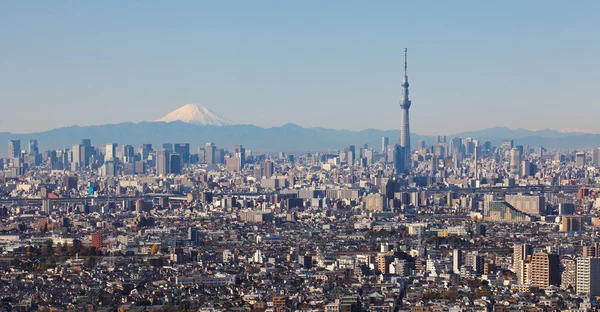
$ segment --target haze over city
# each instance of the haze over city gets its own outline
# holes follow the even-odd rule
[[[176,6],[158,2],[141,3],[112,1],[99,3],[6,2],[0,5],[0,37],[4,39],[0,55],[0,104],[2,108],[0,131],[19,133],[37,132],[75,124],[86,125],[155,120],[187,103],[201,103],[222,116],[237,123],[270,127],[292,122],[303,126],[358,130],[372,128],[387,130],[398,129],[398,104],[402,74],[402,48],[410,47],[411,96],[419,101],[412,109],[413,132],[428,135],[447,134],[498,126],[533,129],[570,129],[599,133],[600,127],[594,120],[583,116],[600,114],[595,88],[599,81],[600,45],[588,31],[600,28],[596,12],[600,9],[598,1],[504,1],[500,3],[475,1],[445,2],[379,2],[375,4],[356,1],[334,2],[306,1],[296,3],[260,1],[240,2],[235,4],[182,1]]]
[[[314,1],[286,2],[248,1],[80,2],[8,2],[0,4],[0,267],[0,311],[181,312],[483,312],[600,311],[600,128],[594,118],[600,111],[596,94],[600,46],[599,2],[506,1],[402,2]]]

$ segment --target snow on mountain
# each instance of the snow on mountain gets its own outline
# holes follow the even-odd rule
[[[170,122],[179,121],[192,124],[208,126],[217,126],[234,125],[235,123],[216,114],[203,105],[193,104],[187,104],[171,112],[156,121],[163,122]]]
[[[573,128],[567,128],[565,129],[561,129],[560,132],[565,133],[584,134],[597,134],[597,132],[589,130]]]

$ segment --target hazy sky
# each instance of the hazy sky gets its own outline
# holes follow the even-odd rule
[[[409,79],[411,86],[411,130],[421,134],[442,134],[502,125],[514,128],[576,128],[600,132],[600,102],[597,90],[600,82],[600,1],[321,1],[179,1],[0,1],[0,131],[19,133],[39,131],[75,124],[84,125],[154,120],[186,103],[198,102],[230,120],[268,127],[291,123],[307,127],[316,126],[357,130],[366,128],[399,129],[403,47],[409,50]]]

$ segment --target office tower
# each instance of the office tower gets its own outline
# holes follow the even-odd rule
[[[586,161],[585,154],[584,152],[579,152],[577,153],[576,154],[576,166],[579,167],[583,167],[586,165]]]
[[[162,145],[162,149],[165,149],[167,152],[172,153],[173,151],[173,144],[171,143],[163,143]]]
[[[216,145],[215,147],[214,143],[206,143],[205,154],[205,162],[208,164],[216,164],[215,160],[216,152]]]
[[[174,152],[179,154],[180,155],[182,164],[189,164],[190,160],[190,144],[188,143],[176,143],[174,146]]]
[[[227,170],[231,172],[236,171],[240,171],[241,169],[241,158],[237,156],[226,157],[226,166]]]
[[[560,262],[558,254],[551,254],[543,252],[537,252],[532,256],[531,265],[531,285],[536,286],[541,288],[551,286],[549,285],[560,286]]]
[[[518,148],[512,148],[510,152],[510,172],[511,176],[518,176],[520,172],[520,168],[521,154]]]
[[[83,147],[81,144],[74,144],[72,148],[71,165],[71,170],[76,170],[80,165],[81,167],[81,151]]]
[[[400,137],[400,145],[404,151],[404,159],[402,168],[403,172],[412,170],[411,169],[412,162],[411,158],[410,137],[409,114],[409,110],[411,106],[411,102],[409,99],[409,84],[407,74],[407,50],[405,47],[404,52],[405,61],[404,64],[404,73],[402,85],[402,98],[400,102],[400,106],[402,110],[401,122]]]
[[[460,270],[460,269],[462,266],[462,250],[458,249],[454,249],[453,252],[453,271],[455,274],[459,274]]]
[[[535,169],[534,171],[535,166],[528,160],[523,160],[521,164],[521,173],[520,173],[522,177],[527,177],[536,175],[535,174]]]
[[[474,152],[474,156],[475,174],[475,179],[479,179],[479,172],[478,161],[480,150],[480,146],[475,146]]]
[[[111,161],[115,159],[116,157],[117,143],[107,143],[105,147],[105,161]]]
[[[100,169],[100,175],[103,176],[108,177],[112,177],[117,175],[117,166],[114,160],[108,160],[110,161],[105,161],[101,168]]]
[[[382,137],[382,145],[381,150],[382,154],[385,154],[387,152],[389,143],[389,137]]]
[[[170,156],[169,158],[170,153],[165,149],[162,149],[156,152],[156,174],[159,175],[166,175],[170,173]]]
[[[401,147],[400,145],[396,144],[394,149],[393,158],[395,169],[396,174],[400,174],[406,172],[406,159],[405,157],[406,151],[405,147]]]
[[[220,148],[215,150],[215,158],[214,163],[217,164],[224,164],[225,162],[225,153],[224,149]]]
[[[28,152],[31,155],[35,155],[39,154],[38,141],[34,139],[33,139],[29,141]]]
[[[89,140],[82,140],[82,142],[87,144],[81,144],[80,149],[80,164],[81,168],[86,168],[91,165],[91,160],[94,149],[91,145],[87,145],[89,142]]]
[[[234,157],[238,157],[240,162],[240,169],[244,169],[243,168],[246,162],[246,152],[242,145],[234,145],[233,148],[233,155]]]
[[[82,139],[80,144],[85,147],[92,147],[91,143],[91,139]]]
[[[585,295],[593,297],[596,296],[600,296],[600,258],[583,257],[577,259],[577,277],[576,290],[578,295]]]
[[[600,166],[600,148],[594,148],[592,151],[592,165],[596,166]]]
[[[21,144],[20,140],[10,140],[9,143],[8,147],[9,155],[10,158],[18,158],[21,152]]]
[[[78,189],[78,177],[74,176],[64,176],[63,179],[63,187],[67,190],[76,189],[74,190]]]
[[[544,214],[546,209],[545,197],[536,195],[527,195],[517,194],[515,195],[505,195],[505,201],[513,207],[518,210],[527,214],[535,216],[539,216]]]
[[[170,169],[170,173],[175,174],[181,174],[183,165],[183,163],[181,155],[177,153],[170,153],[169,158]]]
[[[140,155],[141,160],[147,160],[148,158],[148,156],[152,150],[152,144],[142,144],[142,145],[138,150],[138,152]]]
[[[123,161],[127,163],[131,163],[135,161],[135,156],[136,158],[134,147],[131,145],[127,145],[123,146]]]
[[[267,179],[272,177],[274,173],[274,162],[271,160],[266,160],[264,164],[264,175]]]

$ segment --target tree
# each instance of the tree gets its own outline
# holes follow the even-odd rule
[[[74,238],[72,248],[73,246],[73,252],[75,253],[79,253],[81,251],[82,245],[81,241],[77,239],[75,239]]]
[[[153,255],[157,254],[159,250],[159,246],[158,244],[154,244],[152,247],[151,251],[152,255]]]

